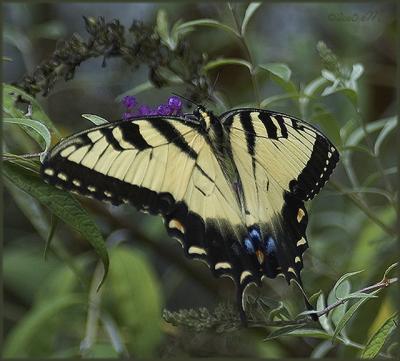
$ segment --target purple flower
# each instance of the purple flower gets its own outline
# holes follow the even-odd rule
[[[174,111],[180,112],[179,111],[181,110],[182,106],[182,102],[180,98],[176,96],[173,96],[168,99],[168,106]]]
[[[141,105],[138,109],[138,115],[152,115],[153,112],[149,106],[145,105]]]
[[[126,96],[122,99],[122,103],[127,109],[131,109],[136,106],[137,102],[136,103],[136,98],[132,96]]]
[[[165,116],[170,115],[174,112],[173,111],[169,105],[161,104],[157,109],[157,115],[163,115]]]
[[[123,117],[122,115],[123,120],[128,120],[133,117],[134,117],[134,114],[132,113],[127,112],[123,113]]]

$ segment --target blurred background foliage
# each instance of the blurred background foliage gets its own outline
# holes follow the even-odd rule
[[[35,99],[13,87],[3,86],[3,148],[7,161],[3,163],[4,179],[3,314],[4,357],[64,357],[179,356],[330,357],[394,355],[400,350],[394,336],[397,291],[393,286],[383,290],[374,298],[357,297],[320,318],[320,323],[270,328],[267,321],[288,321],[304,310],[299,289],[287,286],[283,279],[266,280],[262,289],[250,288],[248,307],[259,306],[262,299],[268,319],[261,327],[244,330],[225,322],[234,293],[230,279],[215,280],[204,265],[186,260],[176,242],[168,238],[160,218],[141,214],[128,206],[114,207],[78,197],[83,207],[65,192],[48,189],[36,175],[38,163],[15,155],[42,151],[52,135],[52,141],[92,126],[81,114],[88,113],[112,120],[119,119],[123,111],[119,101],[125,93],[135,95],[141,102],[154,106],[163,102],[175,91],[205,104],[218,113],[237,106],[258,106],[291,114],[315,124],[335,143],[341,154],[341,161],[332,178],[319,196],[308,205],[310,217],[308,232],[310,248],[305,255],[304,284],[318,310],[353,292],[379,282],[389,266],[398,260],[396,223],[398,195],[398,146],[395,139],[397,120],[395,116],[396,32],[395,6],[389,2],[321,4],[315,3],[194,3],[45,3],[41,4],[13,3],[4,4],[2,71],[3,81],[25,88]],[[55,72],[43,76],[47,80],[55,74],[54,81],[48,89],[39,86],[34,92],[35,78],[26,78],[77,32],[77,44],[91,39],[87,31],[101,23],[100,16],[108,23],[117,18],[125,28],[121,42],[106,53],[91,53],[78,64],[69,81],[58,79],[66,68],[53,63]],[[139,19],[154,36],[145,40],[139,53],[124,55],[115,50],[137,40],[138,34],[127,30]],[[109,257],[110,265],[103,287],[96,291]],[[333,288],[342,275],[360,270],[364,272],[343,279]],[[32,105],[29,113],[26,102],[19,102],[16,93]]]

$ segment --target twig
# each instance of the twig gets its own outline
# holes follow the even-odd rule
[[[398,281],[397,277],[389,279],[385,278],[376,284],[364,288],[356,292],[357,293],[367,293],[378,289],[382,289],[387,287],[391,284]],[[332,310],[340,305],[345,303],[351,299],[339,299],[339,300],[320,311],[315,314],[319,317],[328,313]]]

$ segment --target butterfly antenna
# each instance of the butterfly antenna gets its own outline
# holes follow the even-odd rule
[[[177,96],[189,102],[197,107],[200,107],[200,105],[189,99],[177,93],[173,92],[172,93],[172,94]]]
[[[208,96],[207,101],[211,100],[212,97],[215,89],[216,87],[216,85],[219,79],[220,72],[218,72],[211,88]]]

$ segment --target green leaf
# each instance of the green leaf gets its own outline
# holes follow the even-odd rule
[[[248,24],[251,18],[254,15],[255,11],[263,4],[260,2],[251,2],[246,9],[242,24],[241,29],[241,35],[244,36],[246,32]]]
[[[291,72],[290,68],[285,64],[281,63],[267,63],[265,64],[260,64],[259,67],[271,73],[280,78],[286,82],[290,81]]]
[[[267,341],[283,336],[290,334],[291,332],[296,330],[304,326],[305,324],[306,323],[302,324],[298,324],[286,326],[281,327],[271,332],[263,341]]]
[[[160,286],[153,271],[149,266],[149,262],[139,253],[125,246],[119,246],[110,251],[111,265],[108,278],[105,283],[105,290],[103,294],[104,303],[108,305],[110,310],[114,316],[119,329],[126,329],[124,335],[126,346],[131,353],[138,357],[144,357],[154,355],[161,337],[161,314],[162,304]]]
[[[383,279],[386,279],[391,271],[396,268],[399,264],[397,261],[396,263],[395,263],[391,265],[386,269],[384,274]]]
[[[310,82],[304,87],[303,92],[307,97],[313,97],[315,96],[321,91],[323,87],[327,85],[328,81],[323,77],[318,77]]]
[[[211,19],[206,19],[208,18],[204,19],[200,19],[187,22],[181,24],[177,27],[177,31],[182,32],[180,31],[184,31],[187,29],[194,28],[198,26],[211,27],[220,29],[232,34],[238,37],[240,36],[233,28],[218,21]]]
[[[337,289],[340,285],[342,283],[349,278],[364,271],[365,270],[361,270],[359,271],[358,271],[347,273],[339,278],[339,279],[335,284],[331,292],[336,296],[336,291]]]
[[[371,123],[366,124],[366,129],[368,134],[370,134],[382,128],[388,124],[389,123],[397,123],[397,116],[392,116],[394,117],[390,117],[378,120]],[[364,138],[366,134],[365,133],[363,127],[359,127],[353,131],[349,136],[346,143],[346,146],[354,146],[361,142]]]
[[[322,290],[321,289],[309,297],[309,302],[312,306],[314,304],[322,293]]]
[[[290,315],[287,309],[281,300],[280,302],[279,300],[278,306],[277,306],[270,311],[268,315],[268,320],[272,320],[277,316],[281,315],[285,317],[287,318],[285,319],[290,319]]]
[[[355,81],[361,77],[361,76],[364,72],[364,67],[362,64],[358,63],[354,64],[353,63],[352,69],[351,76],[350,74],[350,79],[351,81]]]
[[[300,96],[299,92],[295,84],[291,81],[287,81],[276,75],[272,73],[270,73],[270,79],[277,84],[288,94],[298,94],[300,98]]]
[[[328,304],[333,304],[339,299],[345,298],[350,292],[351,287],[350,283],[348,279],[346,279],[334,289],[332,289],[328,296]],[[337,326],[340,320],[343,316],[345,312],[347,307],[347,303],[345,303],[340,305],[334,309],[329,313],[329,318],[332,322],[335,327]]]
[[[87,119],[96,125],[100,125],[110,123],[107,120],[99,116],[91,114],[82,114],[81,116],[86,119]]]
[[[318,329],[312,329],[302,328],[304,324],[296,325],[285,326],[274,331],[263,341],[270,340],[282,336],[288,336],[309,337],[323,339],[330,339],[331,335],[325,331]]]
[[[229,65],[239,65],[247,67],[250,72],[252,71],[252,65],[247,61],[242,59],[230,58],[220,58],[222,59],[218,59],[210,61],[204,66],[204,70],[208,71],[209,70],[222,66]]]
[[[380,149],[384,141],[393,129],[395,129],[397,125],[397,119],[393,122],[388,121],[379,134],[375,142],[374,148],[374,152],[376,156],[379,156],[380,152]]]
[[[44,124],[51,134],[57,136],[55,137],[60,138],[60,134],[53,124],[50,119],[39,104],[36,99],[26,93],[22,90],[14,86],[4,83],[3,84],[3,111],[11,117],[14,118],[21,118],[25,117],[25,113],[16,107],[15,108],[15,103],[19,95],[24,101],[30,103],[32,107],[31,118],[36,120]]]
[[[397,327],[396,322],[398,323],[398,315],[396,312],[395,314],[385,321],[385,322],[372,336],[367,343],[363,351],[362,350],[361,358],[375,358],[378,354],[384,345],[386,341],[396,328]]]
[[[40,122],[35,120],[24,118],[3,118],[4,123],[10,123],[22,125],[31,128],[41,136],[41,137],[45,142],[45,147],[44,151],[41,156],[41,160],[44,157],[49,148],[51,144],[51,135],[47,127]],[[36,139],[36,137],[33,138]],[[39,145],[41,145],[40,142]]]
[[[169,32],[168,17],[166,11],[163,9],[159,9],[157,13],[156,24],[156,30],[159,35],[161,39],[165,44],[169,45]]]
[[[3,163],[3,172],[6,178],[12,182],[16,186],[32,196],[44,205],[49,208],[51,212],[81,234],[92,246],[103,262],[104,270],[103,283],[107,274],[109,261],[104,239],[96,225],[85,210],[81,206],[76,199],[66,192],[46,184],[38,175],[33,172],[10,163]]]
[[[297,93],[291,93],[287,94],[284,94],[272,96],[268,97],[261,101],[260,106],[261,108],[265,108],[273,104],[274,103],[284,100],[290,99],[294,99],[299,98],[299,94]]]
[[[309,337],[323,339],[330,339],[331,335],[325,331],[324,331],[320,329],[298,329],[300,330],[295,330],[288,333],[287,335],[302,337]]]
[[[49,234],[46,240],[43,257],[46,261],[47,257],[47,254],[54,236],[58,223],[58,218],[53,215],[52,214],[51,221],[51,225]]]
[[[366,301],[371,299],[371,297],[367,297],[361,299],[352,305],[346,312],[343,316],[338,323],[334,333],[332,337],[332,342],[334,342],[336,338],[344,328],[358,309],[358,308],[362,306]],[[376,294],[379,290],[379,289],[370,293],[370,295],[372,295]]]
[[[332,333],[333,331],[331,324],[326,314],[319,316],[318,320],[323,329],[329,333]],[[321,293],[318,298],[317,301],[317,305],[316,309],[318,312],[321,311],[326,308],[325,299],[324,295],[325,294]]]
[[[351,88],[341,88],[336,91],[346,96],[351,103],[352,103],[355,108],[358,108],[358,95],[356,90]]]
[[[69,308],[83,303],[82,299],[75,295],[69,295],[56,298],[49,297],[46,302],[38,305],[29,311],[26,315],[10,332],[3,345],[3,357],[10,358],[20,357],[19,358],[31,356],[31,350],[36,344],[38,335],[41,335],[51,320],[59,314],[64,312]]]

